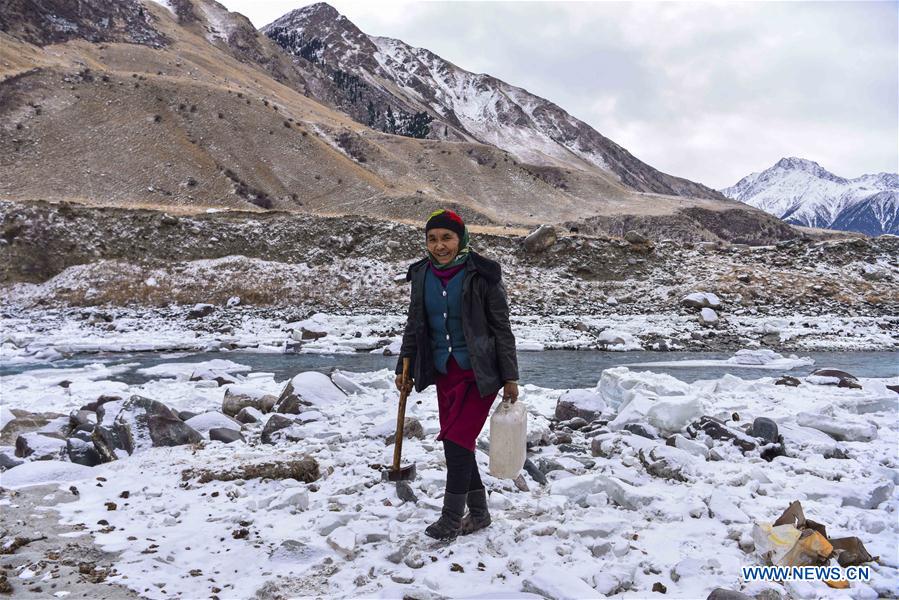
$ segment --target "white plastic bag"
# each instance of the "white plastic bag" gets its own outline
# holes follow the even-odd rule
[[[519,400],[513,404],[504,400],[494,411],[490,421],[490,446],[489,469],[490,474],[497,478],[510,479],[516,478],[524,465],[526,459],[527,413],[523,402]]]

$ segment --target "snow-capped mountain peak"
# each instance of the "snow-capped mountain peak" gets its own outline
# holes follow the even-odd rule
[[[367,126],[390,133],[450,141],[479,142],[496,146],[522,162],[543,167],[591,171],[634,190],[703,198],[722,199],[719,193],[700,184],[659,172],[552,102],[486,74],[473,74],[426,49],[413,47],[400,40],[366,34],[328,4],[318,3],[286,14],[260,30],[288,52],[310,73],[310,95],[334,106]]]
[[[854,179],[847,179],[831,173],[812,160],[795,157],[785,157],[764,171],[749,175],[730,187],[721,190],[724,195],[762,209],[791,223],[814,227],[859,231],[871,235],[886,233],[899,233],[899,175],[892,173],[866,174]]]

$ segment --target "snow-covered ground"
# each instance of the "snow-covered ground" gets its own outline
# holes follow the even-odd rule
[[[190,307],[173,307],[166,309],[113,308],[101,309],[31,309],[0,316],[0,356],[4,365],[47,363],[75,353],[109,352],[248,351],[275,353],[291,352],[341,354],[359,352],[398,352],[406,315],[394,314],[350,314],[316,313],[300,318],[290,311],[236,306],[214,307],[210,316],[194,319],[186,318]],[[693,316],[660,313],[654,314],[587,316],[581,315],[533,316],[512,316],[512,325],[520,352],[555,349],[658,350],[759,348],[784,346],[801,350],[891,350],[899,346],[895,332],[899,323],[895,318],[820,316],[765,317],[731,316],[726,330],[703,327]]]
[[[244,427],[248,441],[150,449],[94,468],[50,461],[29,462],[0,474],[4,488],[59,480],[61,493],[76,487],[78,499],[55,507],[62,522],[79,527],[106,551],[118,553],[114,574],[107,578],[149,598],[246,597],[523,597],[530,592],[554,598],[648,597],[655,582],[665,585],[668,597],[703,598],[716,586],[755,594],[768,586],[788,598],[895,597],[899,580],[899,527],[897,394],[885,386],[899,379],[861,379],[862,390],[804,382],[798,387],[774,385],[774,377],[746,380],[731,376],[688,384],[669,376],[620,367],[604,371],[595,388],[585,392],[607,423],[567,431],[552,421],[558,399],[567,391],[524,386],[522,396],[529,412],[530,459],[545,473],[546,485],[524,472],[519,485],[487,475],[488,455],[480,449],[477,456],[490,496],[493,526],[447,545],[424,538],[422,529],[438,515],[444,478],[434,389],[411,395],[407,414],[421,422],[425,436],[404,442],[404,461],[417,464],[416,503],[400,501],[393,485],[382,482],[379,467],[391,462],[393,447],[384,442],[394,423],[397,397],[391,372],[343,373],[342,387],[354,392],[345,397],[323,375],[308,378],[326,400],[305,411],[303,425],[292,425],[292,441],[258,444],[260,424]],[[207,380],[190,381],[193,372],[226,374],[259,394],[279,394],[286,383],[236,363],[218,360],[188,368],[175,359],[149,373],[160,378],[133,387],[106,380],[113,372],[96,367],[67,370],[62,376],[70,384],[51,398],[47,393],[58,381],[46,370],[16,376],[17,393],[3,393],[3,409],[70,411],[103,394],[148,396],[178,410],[221,410],[224,389]],[[828,537],[859,536],[876,561],[870,583],[852,583],[850,590],[832,590],[823,583],[743,584],[739,566],[761,564],[751,537],[754,522],[771,522],[794,500],[800,500],[808,517],[827,525]],[[665,436],[690,437],[686,425],[705,414],[737,427],[762,415],[778,422],[787,454],[766,463],[755,449],[743,454],[734,446],[703,435],[668,447]],[[323,478],[309,485],[292,480],[243,480],[203,483],[181,476],[186,469],[230,467],[262,460],[284,461],[306,455],[318,460]],[[48,566],[35,563],[18,569],[12,585],[52,576]],[[651,440],[623,429],[634,422],[661,434]],[[15,504],[15,498],[4,495],[0,503]],[[489,440],[489,425],[480,440]]]

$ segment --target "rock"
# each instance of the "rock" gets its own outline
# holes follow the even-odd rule
[[[672,480],[686,482],[688,472],[692,470],[691,465],[692,458],[685,452],[668,445],[654,447],[648,452],[642,449],[638,450],[638,457],[641,463],[649,474],[655,477]]]
[[[263,412],[263,398],[268,395],[256,388],[246,385],[230,385],[225,388],[224,397],[222,403],[222,413],[230,417],[236,416],[243,408],[252,407]]]
[[[113,428],[124,450],[129,454],[153,447],[168,447],[201,442],[203,436],[178,418],[176,413],[160,402],[134,394],[123,403],[114,419]],[[95,431],[101,429],[100,424]]]
[[[236,441],[246,441],[241,433],[242,432],[228,428],[215,427],[208,430],[209,439],[212,441],[220,441],[227,444]]]
[[[178,415],[179,419],[185,422],[199,414],[191,411],[178,411],[177,415]]]
[[[423,428],[419,420],[414,417],[405,417],[403,428],[403,439],[418,439],[423,440],[425,436]],[[386,437],[385,444],[388,445],[394,444],[396,435],[395,431]]]
[[[779,379],[775,381],[775,385],[782,385],[792,387],[798,387],[801,383],[799,379],[795,377],[787,375],[782,375]]]
[[[187,319],[195,319],[202,318],[209,315],[215,310],[215,306],[211,304],[197,304],[188,312]]]
[[[628,243],[636,245],[645,245],[649,243],[648,239],[639,233],[633,230],[630,230],[625,233],[624,238]]]
[[[236,421],[246,424],[259,422],[264,419],[262,411],[257,408],[250,406],[246,406],[239,411],[235,417]]]
[[[700,311],[699,322],[704,325],[711,325],[715,324],[719,321],[717,314],[713,309],[709,308],[702,308]]]
[[[667,592],[667,587],[663,584],[660,582],[655,582],[652,587],[652,592],[656,592],[664,594]]]
[[[102,457],[92,443],[74,437],[68,439],[66,443],[66,449],[69,460],[73,463],[91,467],[103,463]]]
[[[13,447],[5,446],[0,450],[0,471],[4,471],[24,463],[24,461],[15,456],[15,450]]]
[[[237,421],[217,411],[209,411],[195,416],[188,420],[186,424],[203,435],[207,435],[210,430],[216,428],[220,428],[229,429],[237,431],[241,431],[241,424]]]
[[[767,443],[777,443],[779,440],[779,435],[777,425],[772,419],[764,417],[757,417],[753,422],[750,432],[752,436],[763,440]]]
[[[708,436],[715,440],[726,441],[730,441],[744,453],[752,450],[757,447],[757,442],[752,438],[742,432],[728,427],[720,420],[709,416],[702,416],[698,422],[691,425],[690,428],[694,431],[702,431]]]
[[[838,441],[856,441],[867,442],[877,438],[877,427],[870,423],[857,420],[851,420],[847,417],[838,418],[824,414],[816,413],[801,412],[796,415],[796,421],[800,426],[813,428],[827,434]]]
[[[84,410],[74,410],[69,416],[71,429],[86,431],[92,431],[97,422],[97,416],[94,411]]]
[[[272,434],[276,432],[289,427],[295,424],[295,420],[277,413],[272,415],[271,415],[264,425],[261,435],[261,439],[262,443],[269,444],[273,443],[272,438]]]
[[[533,462],[529,458],[525,460],[524,467],[525,471],[529,474],[534,481],[541,485],[546,485],[548,481],[545,476]]]
[[[232,296],[227,299],[226,305],[228,308],[232,308],[240,305],[241,304],[241,300],[239,296]]]
[[[554,227],[545,223],[533,231],[524,239],[523,245],[527,253],[539,253],[544,251],[556,243],[557,239],[557,235]]]
[[[606,404],[601,395],[595,391],[579,389],[573,389],[565,392],[561,395],[557,403],[554,414],[555,418],[561,421],[566,421],[578,417],[590,422],[599,417],[602,412],[606,409]]]
[[[351,560],[355,556],[356,550],[356,534],[352,530],[345,526],[341,526],[334,530],[326,539],[328,545],[344,557]]]
[[[278,398],[275,409],[278,413],[293,414],[298,414],[302,407],[308,406],[325,407],[344,401],[347,396],[331,380],[328,376],[317,372],[304,372],[297,375],[288,382]]]
[[[694,292],[682,298],[680,303],[684,306],[692,308],[705,308],[716,309],[721,307],[721,301],[714,293],[698,292]]]
[[[415,494],[409,482],[407,481],[398,481],[396,484],[397,497],[404,502],[418,503],[418,499]]]
[[[545,475],[553,471],[557,471],[558,470],[563,471],[567,470],[563,466],[552,458],[547,458],[543,457],[538,459],[537,460],[537,467],[541,473]]]
[[[55,437],[51,437],[37,432],[31,432],[18,435],[15,444],[15,456],[21,458],[28,458],[31,460],[64,460],[67,455],[66,453],[67,445],[66,441]]]
[[[306,341],[307,340],[317,340],[327,336],[327,332],[323,331],[317,331],[309,329],[305,327],[301,327],[300,332],[300,340]]]
[[[635,435],[649,439],[656,439],[658,436],[658,430],[650,425],[643,423],[631,423],[624,425],[623,429]]]
[[[806,377],[806,381],[810,383],[822,385],[836,385],[839,387],[855,389],[862,389],[862,386],[856,377],[842,370],[825,368],[823,369],[817,369]]]

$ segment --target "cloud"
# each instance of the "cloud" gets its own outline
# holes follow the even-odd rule
[[[332,5],[367,33],[392,37],[428,49],[466,70],[487,73],[556,103],[659,170],[717,187],[730,185],[751,172],[766,168],[785,155],[814,159],[840,176],[853,177],[868,172],[898,170],[899,99],[899,4],[892,2],[732,2],[592,3],[570,2],[421,2],[358,0],[333,0]],[[228,8],[245,14],[259,27],[305,2],[226,0]]]

